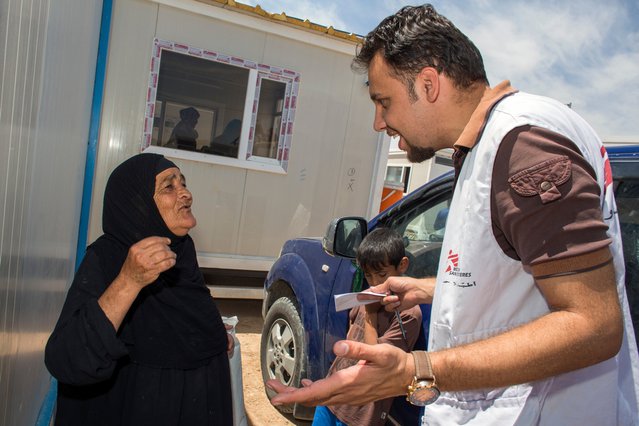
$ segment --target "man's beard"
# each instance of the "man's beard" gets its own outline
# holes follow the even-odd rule
[[[427,148],[421,147],[417,147],[407,144],[406,144],[408,148],[407,152],[407,158],[410,162],[415,163],[420,163],[426,160],[433,158],[435,155],[435,149],[428,147]]]

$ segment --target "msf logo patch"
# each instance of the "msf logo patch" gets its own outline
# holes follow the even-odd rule
[[[447,264],[445,272],[451,279],[444,279],[444,284],[451,284],[457,287],[465,288],[477,286],[475,280],[471,280],[472,276],[471,272],[462,272],[459,267],[459,254],[453,251],[454,250],[449,250],[447,258]]]
[[[445,271],[446,273],[450,272],[454,270],[458,270],[459,260],[459,255],[451,250],[449,250],[447,261],[447,267]]]

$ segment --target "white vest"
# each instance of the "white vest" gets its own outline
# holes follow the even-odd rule
[[[480,140],[468,154],[460,173],[448,217],[431,316],[429,348],[434,351],[461,345],[499,334],[550,312],[530,273],[524,271],[521,263],[505,255],[493,235],[491,224],[490,200],[493,163],[501,140],[511,129],[524,125],[542,127],[566,136],[576,144],[596,172],[601,191],[602,207],[613,243],[610,248],[613,254],[619,295],[623,310],[625,333],[622,347],[618,355],[602,363],[540,381],[503,388],[461,392],[444,392],[434,405],[426,407],[422,424],[429,425],[471,424],[476,425],[638,425],[639,393],[639,360],[624,285],[624,268],[619,226],[614,200],[607,156],[598,137],[587,123],[567,107],[554,100],[523,93],[517,93],[503,99],[493,110]]]

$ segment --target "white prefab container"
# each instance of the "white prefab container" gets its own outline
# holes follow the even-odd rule
[[[312,26],[291,25],[291,18],[266,14],[260,9],[230,2],[179,0],[121,0],[114,4],[88,242],[101,235],[102,196],[109,173],[124,159],[143,151],[165,154],[181,168],[195,199],[193,210],[199,224],[192,231],[201,267],[229,270],[268,271],[285,240],[293,237],[322,235],[331,218],[341,215],[371,216],[378,212],[389,141],[372,129],[373,105],[369,98],[365,75],[354,73],[349,66],[356,51],[357,37],[335,37],[329,27],[323,34]],[[190,145],[178,149],[171,139],[190,114],[198,119]],[[219,143],[234,120],[241,136]]]

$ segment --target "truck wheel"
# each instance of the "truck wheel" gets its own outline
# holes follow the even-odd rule
[[[264,381],[275,378],[285,385],[299,387],[302,375],[306,370],[306,356],[304,342],[304,330],[298,309],[291,299],[287,297],[281,297],[274,302],[266,315],[261,340],[261,368]],[[293,413],[293,405],[277,406],[282,413]],[[272,391],[265,387],[269,399],[276,394]]]

